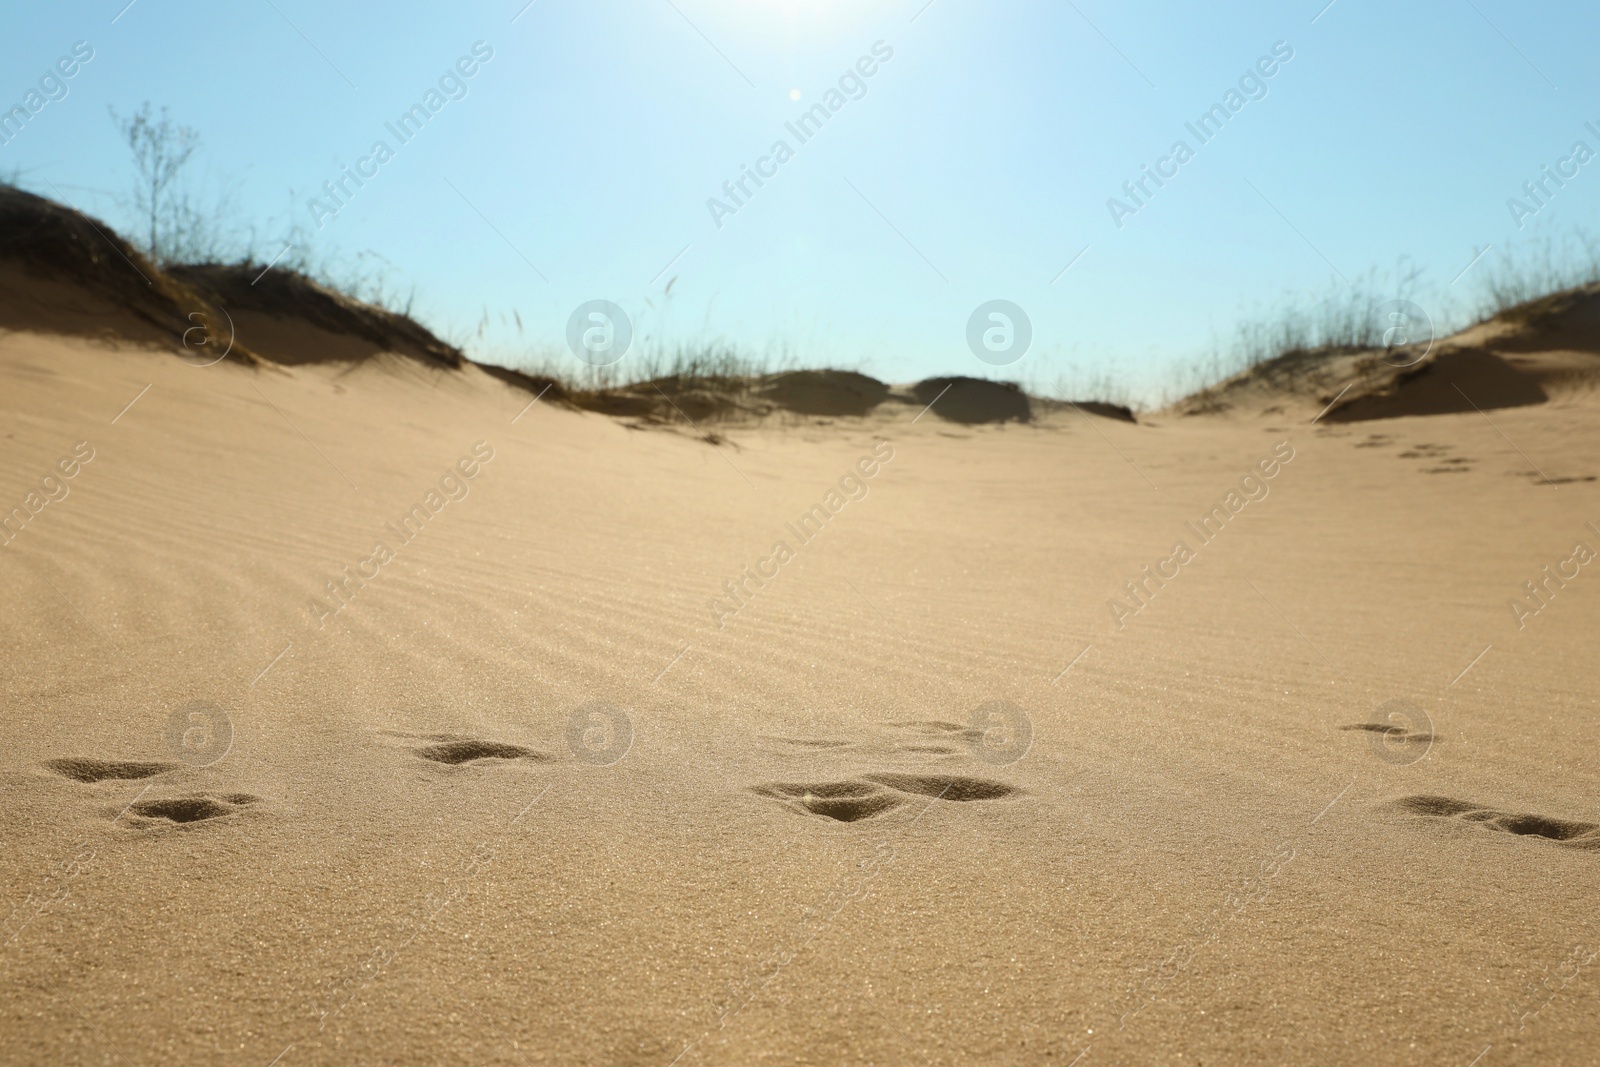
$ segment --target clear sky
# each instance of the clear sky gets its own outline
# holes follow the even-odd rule
[[[204,136],[191,176],[200,192],[233,188],[239,216],[262,226],[261,260],[277,255],[291,221],[318,259],[380,253],[400,288],[416,287],[418,315],[480,358],[511,363],[564,352],[567,317],[585,300],[610,299],[634,316],[640,337],[788,352],[802,364],[856,366],[893,381],[949,372],[1049,381],[1069,368],[1106,370],[1145,394],[1256,309],[1413,260],[1441,319],[1469,303],[1476,278],[1504,249],[1594,226],[1600,199],[1600,163],[1572,160],[1575,141],[1600,151],[1600,76],[1600,11],[1591,3],[1452,0],[1397,5],[1358,0],[1192,4],[1155,0],[534,0],[330,4],[323,0],[62,0],[11,5],[0,40],[0,104],[10,108],[81,40],[94,54],[0,151],[0,167],[44,195],[63,194],[129,232],[131,163],[106,110],[153,102]],[[997,369],[975,359],[965,338],[972,311],[992,298],[1014,301],[1032,321],[1033,344],[1020,363]],[[1520,220],[1507,204],[1547,167],[1577,171]],[[385,128],[442,83],[436,110],[407,142]],[[376,172],[339,207],[321,189],[347,166]],[[1227,119],[1205,142],[1185,126],[1219,103]],[[786,127],[819,103],[829,117],[804,141]],[[722,189],[747,167],[776,174],[730,198]],[[1173,175],[1128,196],[1146,166]],[[1486,245],[1494,249],[1453,286],[1452,281]]]

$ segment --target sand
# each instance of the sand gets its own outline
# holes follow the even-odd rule
[[[858,418],[775,417],[723,429],[724,444],[550,404],[481,371],[377,355],[355,363],[197,367],[150,347],[24,332],[0,336],[0,508],[65,487],[5,545],[3,808],[0,1059],[8,1063],[379,1064],[1591,1064],[1596,1056],[1597,692],[1600,569],[1574,561],[1578,542],[1600,550],[1600,422],[1593,392],[1568,389],[1535,406],[1341,423],[1311,420],[1323,403],[1130,423],[1059,408],[1028,424],[963,424],[903,404]],[[1578,572],[1537,610],[1522,588],[1546,567]],[[820,504],[829,522],[805,543],[787,527]],[[392,528],[418,504],[429,518],[407,543]],[[1217,504],[1225,515],[1208,543],[1192,527]]]

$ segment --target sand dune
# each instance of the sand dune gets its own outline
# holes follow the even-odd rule
[[[614,418],[431,349],[431,341],[333,304],[303,321],[278,304],[236,317],[244,358],[186,359],[184,292],[113,295],[7,262],[1,357],[5,419],[0,508],[26,516],[6,528],[4,807],[3,1058],[11,1062],[358,1063],[1463,1063],[1588,1064],[1599,1041],[1592,950],[1597,727],[1592,642],[1600,612],[1582,545],[1600,547],[1600,437],[1573,310],[1558,348],[1530,350],[1527,331],[1445,345],[1428,368],[1347,400],[1385,417],[1356,426],[1316,416],[1329,387],[1288,390],[1263,377],[1219,391],[1227,411],[1132,422],[955,381],[890,388],[840,374],[757,383],[750,411],[717,423],[720,445],[656,407]],[[1490,366],[1475,351],[1536,382],[1542,401],[1420,416],[1431,380]]]
[[[1173,405],[1167,414],[1178,417],[1227,414],[1234,417],[1317,416],[1331,422],[1350,422],[1406,416],[1472,412],[1542,404],[1554,396],[1588,397],[1600,386],[1600,285],[1563,292],[1522,306],[1436,342],[1422,352],[1346,351],[1293,352],[1249,369]]]
[[[403,315],[356,301],[289,270],[215,265],[160,269],[103,223],[21,190],[0,186],[0,279],[9,297],[0,308],[0,328],[92,337],[109,344],[140,344],[169,349],[192,365],[206,366],[228,357],[243,365],[272,368],[317,364],[351,367],[390,355],[428,369],[462,369],[470,363],[461,351]],[[1027,420],[1062,405],[1026,396],[1014,385],[961,376],[934,378],[897,388],[860,373],[840,370],[785,371],[744,380],[676,375],[587,390],[563,385],[550,377],[486,365],[482,371],[550,403],[625,419],[635,426],[662,427],[702,421],[746,423],[776,416],[866,416],[882,409],[916,419],[937,398],[934,418],[973,425]],[[1079,408],[1098,417],[1134,420],[1128,408],[1086,401]]]

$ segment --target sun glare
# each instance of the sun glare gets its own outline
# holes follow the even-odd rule
[[[732,9],[741,15],[757,17],[781,24],[790,38],[813,39],[820,37],[835,37],[850,32],[851,28],[872,20],[896,5],[895,0],[859,0],[853,3],[846,0],[737,0]]]

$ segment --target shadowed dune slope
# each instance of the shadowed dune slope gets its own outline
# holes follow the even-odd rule
[[[350,298],[296,272],[275,269],[265,272],[248,265],[196,265],[170,268],[171,275],[225,307],[252,350],[275,363],[287,365],[317,362],[354,362],[387,351],[448,368],[459,368],[466,361],[459,349],[443,341],[409,317]]]
[[[230,358],[245,364],[355,363],[387,351],[445,369],[461,368],[466,361],[461,352],[408,317],[350,298],[294,271],[251,264],[158,266],[105,225],[75,210],[11,187],[0,186],[0,328],[86,336],[164,347],[196,361]]]
[[[0,328],[126,340],[138,343],[179,344],[190,312],[215,313],[207,298],[167,275],[106,226],[70,208],[14,188],[0,185],[0,286],[6,297],[0,304]]]
[[[1549,398],[1535,376],[1524,372],[1484,349],[1468,348],[1448,351],[1397,376],[1388,388],[1347,399],[1330,409],[1325,417],[1330,422],[1348,422],[1416,415],[1431,415],[1542,404]]]
[[[1014,384],[956,376],[929,378],[917,383],[910,392],[921,404],[932,404],[936,415],[947,421],[968,424],[998,423],[1011,421],[1026,422],[1033,418],[1028,396]]]
[[[866,375],[854,372],[834,370],[800,370],[770,376],[756,390],[757,395],[784,409],[801,414],[824,416],[858,416],[867,414],[890,396],[890,389],[888,385]]]

